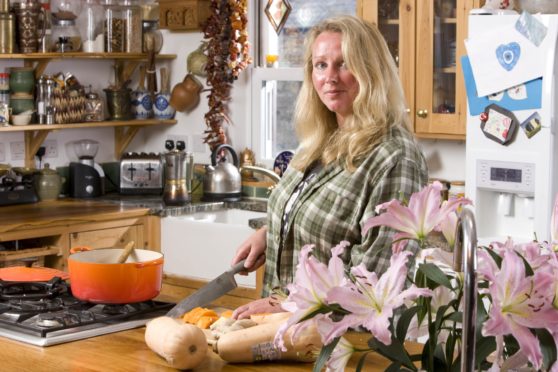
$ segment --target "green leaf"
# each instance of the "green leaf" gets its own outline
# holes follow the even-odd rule
[[[402,343],[396,338],[392,336],[391,345],[386,345],[379,341],[375,338],[370,339],[368,343],[369,347],[373,349],[380,354],[392,361],[398,361],[404,366],[412,370],[412,371],[416,371],[417,369],[412,362],[407,351],[405,349]]]
[[[536,329],[535,332],[540,343],[541,349],[543,356],[544,365],[546,370],[551,370],[552,365],[556,363],[557,355],[557,348],[555,343],[553,337],[547,329]]]
[[[476,337],[475,360],[477,366],[485,361],[488,356],[496,350],[496,340],[494,336],[486,337]]]
[[[456,311],[446,316],[445,320],[452,321],[453,321],[457,323],[462,323],[463,315],[463,313],[459,311]]]
[[[501,268],[502,258],[501,256],[500,256],[490,248],[486,247],[484,247],[485,249],[495,262],[497,264],[498,268]]]
[[[397,338],[400,342],[404,342],[408,329],[410,323],[413,317],[417,314],[418,306],[414,306],[405,310],[401,315],[397,323],[396,332]]]
[[[518,253],[518,255],[523,261],[525,268],[525,274],[527,277],[535,275],[534,274],[534,272],[532,268],[528,262],[522,255]]]
[[[313,372],[318,372],[322,371],[322,370],[332,353],[340,339],[340,337],[336,337],[333,341],[323,347],[322,348],[318,357],[314,365]]]
[[[388,368],[386,368],[385,372],[397,372],[401,371],[401,363],[397,362],[393,362]]]
[[[452,287],[450,281],[444,272],[433,263],[424,263],[419,265],[418,271],[423,272],[426,277],[430,280],[437,284],[442,285],[452,290]],[[434,289],[436,286],[435,287],[430,289]]]

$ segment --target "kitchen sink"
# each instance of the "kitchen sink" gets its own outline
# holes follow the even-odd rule
[[[212,280],[229,268],[232,259],[238,247],[255,230],[249,226],[250,219],[264,218],[267,213],[232,208],[212,211],[197,212],[180,216],[164,217],[161,223],[161,248],[165,258],[164,267],[165,274],[174,275],[191,279]],[[247,276],[237,275],[235,278],[240,286],[254,288],[256,287],[255,273],[251,273]]]

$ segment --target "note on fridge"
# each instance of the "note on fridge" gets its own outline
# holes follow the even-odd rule
[[[478,97],[481,97],[496,93],[542,76],[545,68],[545,60],[544,55],[549,38],[545,38],[538,47],[517,31],[515,27],[511,26],[488,32],[477,37],[464,40],[476,84]]]

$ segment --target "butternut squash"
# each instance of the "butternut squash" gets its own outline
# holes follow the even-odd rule
[[[307,362],[314,362],[322,346],[321,338],[315,326],[311,326],[298,335],[294,343],[291,343],[291,334],[290,329],[287,333],[284,338],[287,351],[283,352],[272,344],[276,333],[283,322],[281,321],[277,322],[265,323],[244,329],[223,334],[213,345],[213,350],[224,360],[231,363],[246,363],[270,360],[283,360]]]
[[[145,341],[149,348],[159,355],[164,358],[171,367],[179,369],[191,369],[196,367],[204,361],[207,355],[208,349],[205,335],[201,329],[194,325],[183,323],[181,320],[168,317],[159,317],[148,322],[145,334]]]

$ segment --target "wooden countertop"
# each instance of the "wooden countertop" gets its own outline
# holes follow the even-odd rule
[[[0,337],[0,360],[2,360],[1,371],[32,371],[36,372],[47,371],[55,371],[59,372],[70,371],[90,372],[95,371],[103,372],[110,371],[171,371],[175,370],[166,364],[165,360],[150,350],[144,342],[145,327],[42,348],[25,344]],[[228,364],[209,349],[207,360],[193,371],[213,372],[226,371],[235,372],[254,371],[277,372],[289,372],[312,371],[313,363],[276,362],[245,364]],[[383,371],[391,364],[388,360],[375,353],[369,353],[363,371]],[[353,342],[362,344],[366,342],[368,335],[353,333],[347,336]],[[345,371],[354,371],[359,357],[353,356]],[[420,350],[421,344],[409,344],[408,347],[414,352]]]
[[[145,208],[131,207],[127,207],[115,204],[91,200],[63,199],[62,200],[46,201],[36,203],[5,206],[0,207],[0,233],[18,230],[25,230],[34,229],[40,227],[47,227],[65,226],[80,223],[96,222],[114,219],[141,217],[148,214],[149,209]]]

